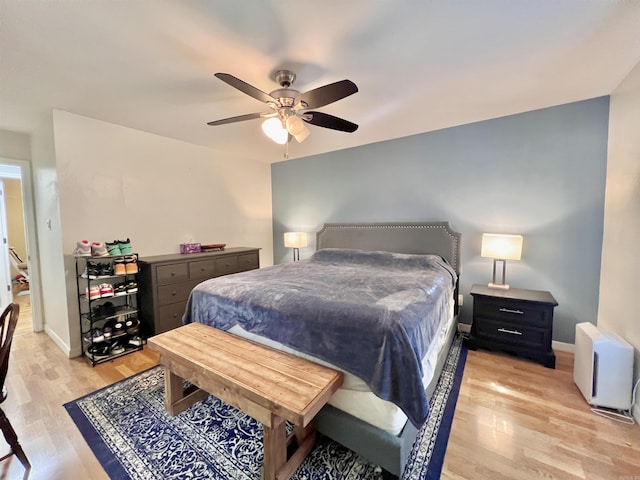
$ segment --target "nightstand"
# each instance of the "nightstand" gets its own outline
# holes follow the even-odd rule
[[[546,291],[519,289],[512,288],[508,290],[492,289],[485,285],[475,284],[470,293],[473,298],[473,321],[468,346],[472,350],[479,348],[503,351],[534,360],[550,368],[555,368],[555,355],[552,348],[553,310],[558,304],[554,297]]]

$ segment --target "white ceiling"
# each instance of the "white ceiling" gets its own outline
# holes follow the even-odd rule
[[[246,157],[269,162],[282,161],[284,148],[265,138],[260,129],[260,120],[210,127],[205,122],[237,115],[266,111],[263,104],[213,77],[214,72],[227,72],[269,93],[278,86],[270,77],[277,68],[290,67],[297,73],[296,89],[304,91],[347,78],[358,84],[359,93],[318,109],[361,125],[353,135],[312,126],[311,134],[303,144],[291,143],[291,159],[610,94],[640,60],[640,0],[323,0],[244,0],[0,0],[0,129],[31,133],[55,108],[211,148],[231,158]]]

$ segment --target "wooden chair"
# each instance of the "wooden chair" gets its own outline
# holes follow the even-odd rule
[[[12,340],[18,319],[19,313],[19,305],[12,302],[4,311],[0,317],[0,383],[1,387],[0,400],[0,404],[7,398],[7,390],[5,385],[5,381],[8,370],[9,356]],[[0,458],[0,462],[15,454],[26,469],[26,473],[30,471],[31,466],[18,440],[17,434],[15,432],[3,410],[0,407],[0,427],[5,438],[11,449],[10,453]]]

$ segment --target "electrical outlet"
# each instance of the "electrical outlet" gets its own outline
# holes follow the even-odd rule
[[[458,306],[462,306],[464,301],[464,295],[460,294],[458,296]]]

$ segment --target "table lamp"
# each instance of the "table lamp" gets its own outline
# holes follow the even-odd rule
[[[299,261],[299,248],[306,247],[307,245],[307,232],[286,232],[284,235],[284,245],[289,248],[293,248],[293,261]]]
[[[492,281],[487,287],[506,290],[510,287],[506,282],[506,260],[520,260],[521,256],[523,239],[522,235],[490,234],[483,234],[482,238],[481,257],[493,258],[493,272]],[[502,277],[500,282],[496,282],[496,276],[497,262],[502,262]]]

